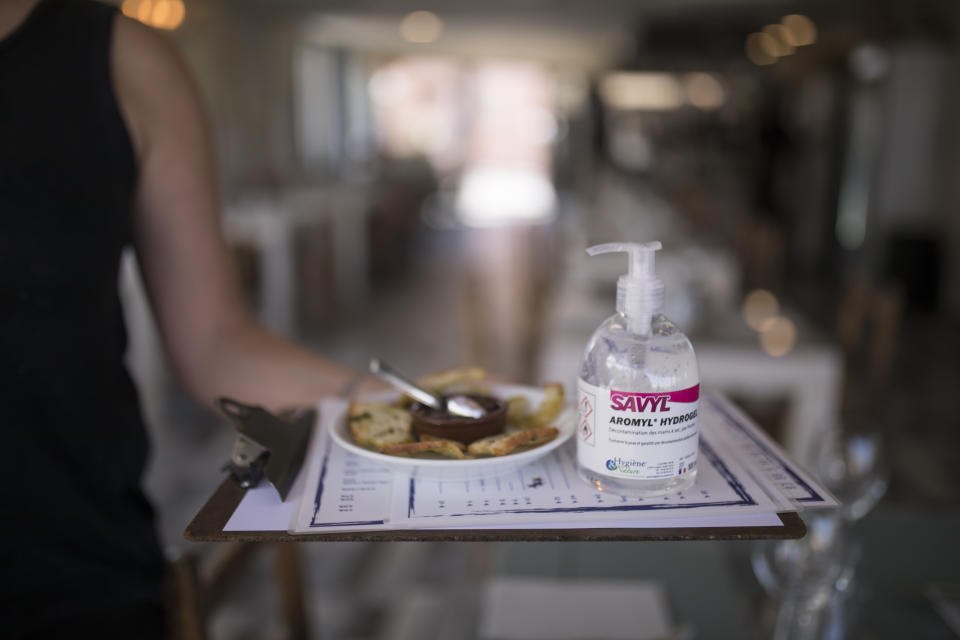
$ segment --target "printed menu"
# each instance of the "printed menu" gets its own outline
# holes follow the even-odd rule
[[[727,401],[712,393],[702,398],[700,460],[697,482],[691,489],[654,498],[632,498],[600,493],[580,479],[576,471],[574,442],[570,442],[532,463],[506,475],[483,479],[428,480],[396,474],[371,460],[342,449],[329,436],[330,425],[343,418],[343,402],[325,402],[321,407],[321,418],[308,455],[301,498],[288,529],[293,533],[425,528],[574,528],[652,526],[658,522],[695,521],[711,522],[737,515],[743,523],[770,523],[774,518],[763,516],[800,507],[837,505],[835,500]]]

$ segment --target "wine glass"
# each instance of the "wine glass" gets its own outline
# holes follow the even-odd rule
[[[752,568],[760,584],[778,608],[772,635],[778,640],[841,638],[853,622],[856,566],[860,555],[860,545],[851,532],[851,526],[873,509],[886,492],[889,482],[889,471],[884,461],[881,435],[874,433],[862,433],[846,436],[836,433],[823,439],[814,460],[813,471],[843,505],[837,509],[805,512],[801,514],[807,524],[808,534],[803,539],[765,543],[756,547],[751,557]]]
[[[836,432],[823,439],[816,461],[815,472],[821,481],[843,503],[840,512],[843,518],[852,523],[860,519],[873,509],[885,494],[889,484],[889,469],[884,459],[882,437],[878,432],[856,434],[845,437]]]

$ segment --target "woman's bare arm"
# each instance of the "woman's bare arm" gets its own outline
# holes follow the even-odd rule
[[[135,197],[134,242],[144,280],[166,350],[176,374],[191,395],[209,406],[221,395],[274,408],[314,403],[321,396],[337,393],[354,376],[354,371],[315,355],[256,325],[247,310],[220,227],[218,198],[211,141],[198,94],[187,71],[171,45],[161,35],[136,22],[118,15],[115,23],[112,62],[117,98],[135,146],[139,174]]]

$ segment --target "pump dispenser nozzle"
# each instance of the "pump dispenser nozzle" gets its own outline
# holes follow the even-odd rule
[[[660,312],[664,305],[664,286],[662,281],[656,277],[654,268],[655,260],[655,252],[663,247],[659,241],[644,243],[610,243],[592,246],[586,250],[589,255],[593,256],[605,253],[618,252],[627,252],[629,259],[628,273],[623,275],[618,279],[617,302],[617,311],[626,317],[628,330],[633,333],[644,335],[649,334],[653,314]]]

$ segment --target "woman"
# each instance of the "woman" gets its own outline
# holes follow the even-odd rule
[[[8,469],[0,496],[2,599],[6,626],[13,625],[13,637],[46,637],[65,630],[78,635],[88,628],[100,637],[158,637],[162,634],[161,581],[163,561],[155,536],[151,509],[139,486],[148,447],[135,392],[122,362],[126,341],[117,293],[118,262],[124,245],[134,246],[170,363],[190,395],[209,406],[222,394],[272,408],[308,404],[340,390],[353,373],[261,329],[248,316],[220,230],[211,143],[195,88],[172,47],[155,32],[92,0],[0,0],[0,419]]]

